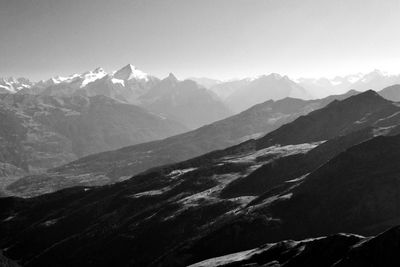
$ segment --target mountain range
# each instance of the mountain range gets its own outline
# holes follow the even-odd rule
[[[304,100],[292,98],[287,98],[276,101],[270,100],[249,109],[238,114],[192,131],[161,140],[125,147],[121,149],[88,156],[59,167],[51,169],[41,175],[27,176],[20,179],[15,183],[7,187],[9,193],[24,196],[30,196],[61,189],[67,187],[78,185],[96,185],[121,181],[150,168],[181,161],[218,149],[222,149],[250,139],[259,137],[278,128],[283,125],[292,121],[300,116],[325,106],[335,99],[344,99],[359,92],[350,91],[345,95],[335,95],[319,100]]]
[[[15,79],[13,78],[3,79],[0,83],[1,93],[8,93],[42,95],[57,97],[69,97],[78,95],[89,97],[101,95],[109,97],[116,100],[139,106],[159,115],[179,122],[183,124],[187,127],[193,129],[226,117],[232,114],[230,110],[223,104],[215,94],[194,82],[188,80],[180,81],[172,74],[162,80],[156,77],[143,72],[132,65],[128,64],[122,68],[109,74],[101,68],[79,74],[75,74],[65,77],[59,76],[44,80],[34,83],[24,78]]]
[[[210,123],[227,117],[231,115],[231,111],[223,105],[219,98],[210,91],[200,86],[195,82],[190,80],[179,81],[171,72],[168,77],[162,80],[148,91],[139,97],[139,99],[143,107],[153,112],[181,122],[185,125],[192,129],[195,129]]]
[[[331,79],[325,78],[313,79],[315,78],[300,78],[296,80],[299,84],[308,90],[315,97],[322,97],[328,94],[336,93],[345,92],[351,89],[359,91],[364,91],[372,89],[376,90],[380,90],[386,87],[396,84],[400,84],[400,75],[396,75],[383,72],[379,70],[374,70],[370,72],[365,74],[360,73],[342,76],[337,76]]]
[[[206,153],[216,149],[221,149],[269,132],[313,110],[323,107],[336,97],[332,96],[318,100],[302,100],[284,96],[296,96],[300,98],[311,98],[310,90],[299,85],[314,82],[302,80],[299,84],[280,74],[263,75],[258,77],[226,82],[203,78],[196,81],[201,82],[208,82],[209,90],[191,80],[180,81],[172,74],[162,80],[147,74],[129,64],[118,70],[108,74],[101,68],[79,74],[74,74],[67,77],[57,77],[35,83],[23,78],[16,79],[12,78],[2,79],[2,89],[8,93],[0,94],[6,117],[2,122],[3,128],[12,128],[3,133],[4,138],[1,166],[2,188],[25,175],[9,193],[27,196],[49,192],[80,183],[88,185],[111,183],[122,180],[153,167],[180,161]],[[397,76],[375,71],[366,75],[359,74],[336,78],[331,81],[325,79],[323,83],[328,89],[334,84],[341,90],[346,87],[355,86],[363,90],[365,86],[395,82]],[[120,107],[130,105],[130,116],[120,110],[102,108],[96,119],[85,115],[80,117],[71,115],[86,108],[88,100],[99,107],[108,103]],[[388,100],[399,101],[400,95],[397,85],[392,85],[378,92]],[[91,157],[63,166],[65,164],[90,154],[114,149],[124,147],[124,149]],[[150,143],[146,142],[163,138],[184,132],[189,129],[197,130],[165,140]],[[256,105],[232,117],[228,107],[236,112],[255,104]],[[41,184],[41,190],[37,192],[31,190],[33,183]],[[44,187],[40,180],[48,181]],[[220,100],[218,94],[226,94]],[[263,99],[271,99],[257,105]],[[21,116],[25,122],[19,123]],[[348,96],[356,92],[349,91]],[[133,147],[128,146],[143,143]]]
[[[371,89],[379,90],[400,83],[400,75],[390,74],[377,70],[364,74],[360,73],[332,78],[300,78],[293,80],[275,73],[253,77],[223,81],[204,77],[200,78],[193,77],[183,81],[178,81],[172,73],[163,80],[142,71],[130,64],[122,68],[109,74],[101,68],[79,74],[75,74],[65,77],[58,76],[49,79],[34,83],[25,78],[3,78],[0,82],[0,93],[43,94],[57,96],[69,96],[77,94],[88,96],[103,95],[150,109],[164,116],[171,116],[171,120],[181,119],[180,123],[186,123],[188,127],[194,129],[214,121],[245,110],[256,104],[269,100],[277,100],[289,97],[305,99],[315,99],[322,98],[335,94],[342,94],[350,90],[363,91]],[[190,119],[184,117],[188,113],[194,116]],[[212,110],[204,114],[204,107]]]
[[[389,74],[378,70],[374,70],[365,74],[360,73],[342,76],[337,76],[333,78],[306,78],[290,79],[286,76],[282,76],[278,74],[263,75],[256,77],[223,81],[214,79],[200,78],[190,78],[214,92],[219,96],[230,109],[237,112],[248,108],[255,104],[259,103],[262,99],[266,100],[271,99],[277,100],[286,97],[294,97],[304,99],[314,99],[323,98],[335,94],[342,94],[350,90],[354,90],[362,92],[371,89],[378,90],[400,83],[400,75]]]
[[[396,259],[389,262],[379,257],[392,256],[400,241],[398,227],[382,231],[400,224],[399,199],[400,119],[400,89],[396,75],[387,75],[378,71],[329,79],[300,79],[294,81],[285,76],[274,74],[225,82],[209,79],[179,80],[172,74],[161,80],[129,65],[109,74],[100,68],[66,77],[55,77],[35,84],[24,78],[0,80],[0,170],[2,194],[16,196],[0,197],[0,261],[11,266],[18,264],[29,266],[186,266],[192,264],[199,266],[297,266],[302,263],[311,266],[362,266],[367,262],[396,266]],[[316,94],[324,95],[321,90],[348,92],[314,100]],[[366,90],[371,86],[380,90]]]
[[[268,75],[263,75],[252,80],[248,80],[248,84],[235,91],[225,99],[225,103],[234,111],[241,111],[259,103],[260,99],[277,100],[287,97],[306,99],[311,99],[312,97],[306,90],[291,80],[286,76],[282,76],[278,74],[272,74]]]
[[[397,227],[378,236],[384,229],[400,224],[398,179],[400,152],[399,105],[383,98],[374,91],[367,91],[341,100],[335,100],[272,131],[261,137],[177,163],[154,168],[119,183],[107,186],[91,187],[84,186],[71,188],[33,198],[24,199],[12,197],[0,198],[0,247],[6,256],[26,266],[66,266],[77,265],[96,266],[123,265],[138,266],[185,266],[216,257],[244,251],[231,266],[242,266],[255,262],[260,265],[268,263],[276,265],[311,261],[310,266],[331,266],[337,260],[344,266],[358,266],[375,255],[383,258],[372,258],[375,262],[388,263],[386,257],[398,249],[399,239]],[[358,235],[377,235],[375,238],[365,238]],[[353,233],[357,235],[342,235],[338,232]],[[395,256],[390,262],[396,263],[399,257]],[[281,241],[287,239],[301,240],[305,241]],[[251,255],[263,255],[257,259]],[[243,264],[240,260],[249,260]]]

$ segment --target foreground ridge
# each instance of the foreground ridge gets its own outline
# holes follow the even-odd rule
[[[341,233],[324,237],[313,238],[297,241],[287,240],[276,243],[268,243],[257,248],[209,259],[189,266],[192,267],[205,267],[228,266],[232,267],[249,266],[272,266],[277,267],[286,266],[313,266],[328,267],[332,266],[336,267],[389,266],[400,266],[400,257],[398,253],[400,246],[400,226],[396,226],[376,236],[370,237],[365,237],[358,235]]]

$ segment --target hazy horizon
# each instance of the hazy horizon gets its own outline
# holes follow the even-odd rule
[[[267,0],[222,0],[218,1],[204,0],[126,1],[122,0],[114,1],[99,0],[95,1],[79,1],[23,0],[19,1],[1,0],[0,5],[0,33],[2,37],[0,44],[0,77],[27,77],[35,81],[58,75],[65,76],[101,67],[108,72],[116,70],[129,63],[146,72],[161,78],[171,72],[181,79],[192,77],[205,77],[224,80],[273,73],[287,75],[293,79],[300,77],[330,77],[361,72],[365,73],[377,69],[400,74],[400,36],[396,35],[399,25],[400,1],[354,0],[319,1],[315,0],[296,1],[292,0],[273,1]]]

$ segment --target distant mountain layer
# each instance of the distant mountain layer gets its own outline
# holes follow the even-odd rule
[[[297,79],[297,83],[301,86],[307,89],[307,91],[315,97],[322,97],[330,94],[335,93],[345,92],[351,89],[359,91],[366,91],[372,89],[378,91],[386,87],[394,85],[400,83],[400,75],[389,74],[378,70],[373,71],[365,74],[359,73],[350,75],[342,76],[338,76],[332,79],[324,78],[315,79],[313,78],[303,78]]]
[[[55,96],[69,97],[78,95],[87,97],[98,96],[105,96],[131,104],[137,105],[166,118],[179,121],[187,127],[193,129],[226,117],[232,114],[230,110],[226,107],[215,94],[193,81],[178,81],[173,74],[162,80],[147,74],[129,64],[115,72],[108,74],[101,68],[79,74],[75,74],[65,77],[55,77],[48,80],[33,83],[23,78],[17,79],[4,79],[0,81],[0,93],[10,93]]]
[[[5,256],[31,266],[59,265],[64,266],[84,265],[89,266],[107,265],[160,266],[185,266],[208,259],[237,252],[253,249],[266,243],[273,243],[289,239],[299,240],[345,232],[366,235],[375,235],[400,222],[399,201],[400,193],[398,180],[400,153],[400,108],[397,104],[384,99],[374,92],[368,91],[330,104],[297,119],[256,140],[249,140],[240,144],[181,162],[153,169],[117,184],[95,187],[76,187],[30,199],[10,198],[0,199],[0,248],[6,248]],[[307,255],[322,246],[320,252],[342,260],[344,253],[353,244],[359,244],[348,252],[354,253],[363,237],[337,235],[332,238],[320,239],[325,241],[284,242],[262,255],[265,263],[275,260],[280,251],[288,251],[285,258],[279,258],[277,264],[293,258],[293,263]],[[322,264],[333,259],[319,256],[315,261]],[[317,134],[306,136],[311,127]],[[392,244],[399,244],[396,233]],[[360,260],[369,258],[362,252]],[[383,242],[389,246],[391,238]],[[339,253],[329,253],[337,248]],[[341,242],[330,243],[333,239]],[[276,136],[281,132],[282,138]]]
[[[398,84],[396,84],[385,88],[378,92],[381,96],[389,100],[396,101],[396,102],[400,101],[400,85]]]
[[[181,122],[189,127],[189,128],[194,129],[207,124],[227,117],[231,115],[231,113],[213,93],[204,88],[199,86],[196,82],[190,80],[178,81],[174,75],[170,74],[169,76],[161,81],[145,93],[139,97],[142,106],[151,111],[176,120]]]
[[[193,131],[168,138],[163,140],[126,147],[118,150],[101,153],[83,158],[61,167],[49,170],[46,174],[38,176],[27,176],[10,186],[9,190],[15,194],[29,196],[51,191],[80,184],[90,185],[110,183],[122,180],[153,167],[185,160],[211,151],[228,147],[252,138],[256,138],[274,130],[285,124],[290,122],[303,115],[327,105],[335,99],[343,99],[349,96],[357,94],[354,90],[343,95],[333,96],[324,99],[307,101],[293,98],[288,98],[277,101],[269,101],[255,106],[239,114],[203,127]]]
[[[263,100],[270,100],[268,99],[277,100],[287,97],[291,97],[305,99],[311,99],[312,97],[306,90],[291,80],[287,76],[283,77],[277,74],[271,74],[267,76],[261,76],[253,80],[248,80],[247,84],[242,86],[227,97],[225,101],[232,110],[239,112],[259,103]],[[224,85],[217,85],[220,87]],[[237,81],[240,83],[243,81]]]
[[[264,75],[254,78],[249,78],[227,81],[220,81],[201,78],[195,80],[208,86],[209,89],[217,94],[226,104],[229,107],[236,112],[241,111],[253,105],[269,99],[277,100],[286,97],[294,97],[304,99],[313,99],[326,97],[330,95],[343,93],[352,90],[361,91],[361,92],[373,89],[378,91],[386,87],[400,83],[400,75],[391,75],[374,69],[371,73],[363,74],[359,73],[354,75],[338,76],[332,79],[324,78],[315,79],[313,78],[300,78],[295,81],[291,80],[287,77],[276,74]],[[397,101],[394,97],[389,100]]]
[[[39,94],[43,95],[62,96],[80,95],[89,96],[102,95],[129,103],[141,106],[168,118],[178,120],[189,128],[194,129],[231,115],[245,110],[254,105],[270,100],[278,100],[288,97],[307,99],[316,99],[326,97],[330,95],[344,93],[350,90],[365,91],[373,89],[378,91],[386,87],[400,83],[400,75],[392,75],[376,70],[366,74],[359,73],[354,75],[338,76],[332,79],[324,78],[300,78],[295,81],[275,73],[248,78],[225,81],[206,78],[193,78],[183,81],[178,81],[172,73],[163,80],[148,74],[129,64],[114,72],[108,74],[101,68],[79,74],[75,74],[65,77],[55,77],[35,83],[23,78],[4,78],[0,80],[0,93]]]

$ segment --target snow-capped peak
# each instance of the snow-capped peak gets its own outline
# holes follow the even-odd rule
[[[128,64],[113,74],[114,78],[121,80],[129,80],[133,79],[148,80],[148,74],[138,69],[134,66],[130,64]]]
[[[87,85],[87,84],[103,77],[108,74],[100,67],[99,67],[95,69],[95,70],[84,73],[85,74],[80,75],[81,80],[82,78],[81,86],[80,86],[81,88]]]
[[[81,88],[87,85],[87,84],[103,77],[108,74],[100,67],[92,71],[87,71],[81,74],[73,74],[65,77],[57,76],[53,77],[46,81],[41,81],[40,84],[43,84],[45,87],[48,86],[64,83],[62,84],[75,83]]]
[[[0,81],[0,89],[4,89],[11,93],[14,93],[22,89],[26,88],[30,88],[33,84],[29,79],[20,77],[20,78],[9,77],[7,78],[1,78]]]

